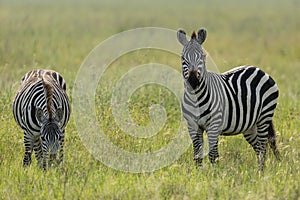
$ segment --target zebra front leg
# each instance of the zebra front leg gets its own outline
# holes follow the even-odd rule
[[[209,148],[209,157],[211,164],[213,164],[214,165],[216,160],[219,156],[218,151],[218,137],[220,133],[219,131],[207,131],[208,140]]]
[[[32,153],[32,146],[33,146],[31,138],[26,137],[30,134],[28,134],[24,132],[24,143],[25,149],[23,162],[23,166],[25,167],[30,165],[32,161],[31,157]]]
[[[47,169],[48,165],[49,155],[48,151],[43,151],[41,162],[41,166],[45,171]]]
[[[203,130],[201,129],[195,130],[193,127],[189,126],[188,128],[191,139],[193,144],[194,154],[194,159],[197,167],[198,166],[202,166],[203,154]]]
[[[49,150],[48,145],[44,139],[42,139],[41,147],[42,149],[42,157],[41,162],[41,166],[45,171],[48,167],[49,159],[49,152],[50,154]]]
[[[35,154],[35,156],[38,162],[38,164],[41,168],[42,162],[42,154],[41,141],[39,136],[38,139],[37,137],[34,143],[34,147],[33,147]]]

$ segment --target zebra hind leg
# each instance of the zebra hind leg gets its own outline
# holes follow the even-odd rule
[[[269,126],[268,133],[268,142],[277,160],[280,160],[280,154],[277,148],[276,141],[276,135],[274,127],[272,120]]]
[[[256,125],[254,126],[245,132],[243,134],[247,142],[251,145],[255,152],[257,156],[259,166],[259,170],[262,171],[263,171],[264,165],[265,156],[266,152],[266,145],[264,139],[266,137],[262,137],[261,133],[258,133],[258,129]],[[261,132],[261,129],[259,129],[259,132]],[[265,131],[262,132],[265,133]]]
[[[243,133],[243,135],[247,142],[251,145],[255,152],[256,152],[257,140],[257,129],[256,125],[254,126],[248,130]]]
[[[265,124],[257,126],[257,142],[254,148],[256,152],[258,158],[259,170],[263,172],[265,160],[266,154],[266,148],[268,141],[268,137],[269,133],[268,131],[269,127],[269,123],[265,123]]]

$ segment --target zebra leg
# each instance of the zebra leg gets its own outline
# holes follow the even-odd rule
[[[49,150],[47,145],[44,140],[43,142],[42,140],[41,145],[42,150],[41,165],[40,165],[45,171],[48,167],[49,157]]]
[[[257,139],[257,127],[255,124],[252,128],[244,132],[243,135],[247,142],[252,146],[256,153],[255,147],[256,149]]]
[[[38,165],[41,166],[42,160],[42,153],[41,144],[40,137],[38,137],[37,139],[36,137],[33,148],[35,153],[35,156],[38,162]]]
[[[42,156],[41,163],[41,167],[45,170],[46,170],[48,166],[47,167],[48,161],[49,154],[48,151],[43,151]]]
[[[265,124],[257,126],[257,142],[255,146],[255,150],[258,158],[259,170],[263,172],[265,159],[266,153],[266,147],[268,140],[268,135],[269,123],[265,123]]]
[[[196,164],[196,166],[200,166],[202,165],[203,155],[203,130],[201,129],[196,130],[192,127],[190,126],[188,126],[189,133],[193,144],[194,154],[194,160]]]
[[[208,140],[209,148],[209,156],[210,162],[214,165],[216,160],[219,156],[218,151],[218,141],[219,131],[215,132],[217,131],[207,131]]]
[[[28,133],[24,132],[24,142],[25,150],[23,162],[23,166],[25,167],[30,165],[32,161],[31,157],[32,153],[32,148],[33,144],[32,143],[32,139],[30,138]]]
[[[280,154],[277,148],[276,141],[276,135],[274,127],[272,120],[269,126],[268,133],[268,142],[271,148],[272,149],[275,156],[277,160],[280,160]]]

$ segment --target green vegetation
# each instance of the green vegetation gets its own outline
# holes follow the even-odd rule
[[[157,0],[144,2],[135,0],[102,2],[94,0],[82,1],[42,1],[0,0],[0,166],[0,198],[5,199],[300,199],[300,193],[300,89],[299,73],[300,59],[300,3],[294,0],[280,1],[273,0],[244,2],[233,0],[224,2],[219,0],[207,1],[169,1],[161,2]],[[12,101],[22,76],[29,70],[39,68],[48,68],[59,71],[66,79],[68,86],[68,93],[70,97],[77,72],[84,59],[92,49],[102,41],[115,34],[133,28],[150,26],[174,29],[183,28],[188,34],[201,27],[207,27],[208,36],[204,46],[216,63],[221,72],[237,66],[246,64],[258,66],[271,75],[277,82],[280,90],[280,97],[274,121],[278,136],[278,146],[283,159],[278,163],[270,152],[267,153],[266,167],[264,175],[257,173],[257,161],[254,152],[241,135],[232,137],[221,137],[219,145],[220,162],[213,168],[206,157],[203,167],[198,169],[193,165],[192,146],[177,160],[171,165],[150,173],[131,173],[114,170],[92,157],[84,146],[77,132],[73,118],[69,123],[66,130],[65,159],[63,165],[45,172],[39,169],[35,159],[30,168],[22,169],[23,151],[23,133],[14,121],[11,109]],[[138,89],[129,102],[129,108],[132,118],[140,125],[147,125],[150,121],[148,115],[149,107],[154,103],[165,107],[168,119],[160,132],[151,138],[141,139],[124,134],[114,121],[111,111],[110,100],[113,86],[122,75],[134,66],[154,61],[172,66],[180,72],[181,68],[179,57],[163,52],[147,50],[140,50],[122,57],[114,62],[99,83],[96,95],[96,113],[100,125],[109,139],[116,145],[126,150],[138,153],[153,152],[168,144],[174,136],[180,122],[180,106],[172,93],[163,87],[150,85]]]

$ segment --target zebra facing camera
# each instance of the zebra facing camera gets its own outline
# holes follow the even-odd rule
[[[203,151],[203,131],[207,133],[209,148],[209,159],[213,165],[219,156],[218,149],[218,140],[220,135],[234,135],[242,133],[246,140],[253,148],[257,155],[259,166],[259,170],[263,172],[266,153],[266,147],[268,143],[279,161],[279,153],[276,143],[276,135],[272,119],[276,108],[279,91],[274,79],[259,68],[252,66],[241,66],[220,74],[207,71],[205,65],[205,54],[201,45],[205,41],[206,35],[205,29],[198,30],[198,38],[194,31],[189,42],[186,38],[186,33],[182,30],[178,30],[177,35],[178,41],[183,45],[182,56],[182,70],[185,81],[184,96],[182,102],[183,115],[188,123],[188,130],[193,143],[194,153],[194,158],[197,165],[202,165]],[[194,74],[199,73],[199,76]]]

